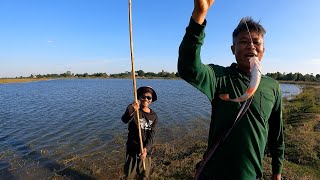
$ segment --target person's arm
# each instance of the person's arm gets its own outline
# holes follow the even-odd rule
[[[201,61],[200,53],[203,42],[205,36],[204,29],[206,24],[205,17],[209,8],[213,3],[214,1],[195,0],[195,6],[188,27],[186,28],[186,32],[182,41],[179,48],[178,67],[178,72],[180,77],[197,88],[202,92],[208,97],[210,101],[212,100],[215,92],[215,84],[216,80],[214,70],[208,65],[204,65]]]
[[[133,117],[134,112],[139,109],[139,103],[133,103],[129,105],[128,106],[126,109],[126,110],[121,119],[124,123],[128,123]]]
[[[280,180],[281,178],[282,168],[284,156],[284,147],[285,149],[284,140],[283,130],[282,111],[282,98],[280,86],[279,85],[277,92],[276,102],[271,115],[269,119],[269,132],[268,143],[270,152],[272,159],[272,180]]]

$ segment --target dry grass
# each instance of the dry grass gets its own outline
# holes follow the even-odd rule
[[[31,82],[39,81],[48,80],[50,79],[46,78],[0,78],[0,84],[15,83]]]

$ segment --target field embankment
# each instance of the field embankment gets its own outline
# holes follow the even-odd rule
[[[0,84],[15,83],[31,82],[40,81],[47,80],[51,80],[48,78],[0,78]]]

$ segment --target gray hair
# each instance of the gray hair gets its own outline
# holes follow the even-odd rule
[[[237,36],[238,36],[240,32],[244,31],[248,31],[248,28],[250,32],[255,32],[263,36],[266,32],[266,31],[262,25],[261,26],[260,21],[255,21],[250,17],[245,17],[241,19],[238,25],[233,32],[232,36],[233,40],[233,44],[237,43],[236,42]]]

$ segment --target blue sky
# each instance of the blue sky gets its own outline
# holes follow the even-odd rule
[[[109,74],[131,71],[131,65],[129,41],[128,0],[0,0],[0,77],[28,76],[32,74],[62,73],[69,71],[76,73],[86,73],[105,72]],[[202,52],[202,60],[205,64],[212,63],[227,66],[235,61],[230,49],[232,41],[231,34],[241,18],[247,16],[252,16],[254,20],[259,20],[266,29],[265,44],[266,51],[262,63],[263,73],[272,72],[295,72],[320,74],[320,0],[295,1],[285,0],[240,0],[216,0],[207,17],[206,37]],[[191,15],[193,4],[193,0],[164,0],[160,1],[132,0],[133,32],[133,37],[135,61],[135,68],[147,72],[158,72],[162,70],[170,72],[176,72],[178,49]]]

